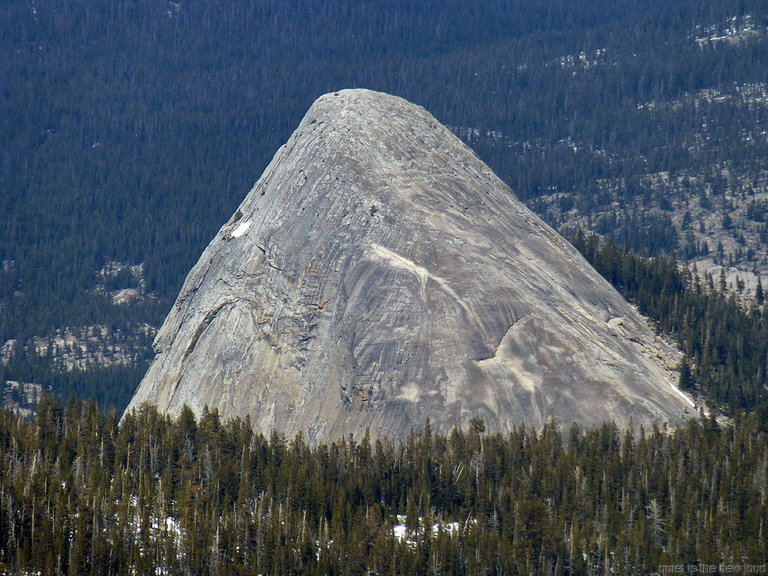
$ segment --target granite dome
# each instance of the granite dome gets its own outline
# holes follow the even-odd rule
[[[642,317],[563,239],[518,201],[510,189],[460,141],[424,109],[394,96],[363,90],[346,90],[319,97],[232,217],[219,231],[189,275],[154,344],[157,354],[127,410],[148,402],[175,414],[186,404],[199,414],[206,405],[225,417],[249,415],[255,430],[269,434],[273,429],[290,436],[301,430],[314,443],[369,429],[373,437],[400,438],[429,419],[433,430],[443,432],[482,417],[490,430],[504,430],[517,423],[539,426],[551,418],[588,426],[610,419],[622,425],[680,424],[692,408],[671,383],[677,354],[659,341]]]

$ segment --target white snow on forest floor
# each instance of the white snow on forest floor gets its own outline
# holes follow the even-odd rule
[[[405,524],[406,520],[406,515],[398,515],[397,519],[399,523],[393,527],[393,535],[400,542],[404,541],[409,544],[415,545],[416,541],[406,538],[406,536],[417,537],[422,535],[423,525],[423,518],[419,516],[419,528],[416,534],[408,532]],[[447,523],[435,523],[432,527],[432,533],[433,537],[437,536],[441,530],[451,536],[458,535],[460,524],[456,521]]]

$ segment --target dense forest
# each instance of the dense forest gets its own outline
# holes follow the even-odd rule
[[[320,3],[133,0],[7,0],[0,7],[0,249],[0,379],[37,380],[65,396],[72,386],[62,382],[55,355],[38,354],[49,368],[45,375],[33,358],[34,340],[68,328],[100,326],[138,333],[146,323],[158,328],[187,272],[220,225],[226,221],[316,96],[343,87],[365,87],[397,94],[426,107],[475,149],[527,204],[556,226],[574,221],[634,249],[702,256],[710,252],[722,262],[742,261],[759,269],[768,226],[765,216],[768,157],[768,12],[762,0],[567,1],[507,0],[487,4],[456,0],[330,1]],[[143,265],[141,279],[118,273],[105,285],[102,271],[116,262],[128,268]],[[712,215],[741,203],[753,208],[726,221]],[[138,298],[116,305],[113,296],[120,289],[140,289]],[[115,365],[125,366],[127,387],[134,387],[135,361]],[[146,339],[136,338],[142,361],[152,354]],[[685,231],[679,223],[681,210],[691,212]],[[721,250],[711,236],[726,229]]]
[[[766,385],[768,369],[768,308],[762,285],[759,281],[753,294],[745,294],[743,283],[730,290],[722,273],[717,280],[706,271],[701,277],[695,268],[681,267],[674,257],[638,255],[625,247],[619,247],[609,239],[602,242],[596,235],[585,236],[579,229],[572,238],[573,243],[599,273],[614,285],[627,300],[637,305],[640,312],[654,321],[658,333],[674,336],[685,356],[680,365],[680,388],[689,391],[698,391],[714,410],[723,410],[730,413],[744,409],[749,410],[768,400],[768,389]]]
[[[610,422],[595,430],[560,430],[555,422],[538,431],[521,426],[504,434],[485,434],[481,420],[448,436],[432,435],[428,425],[399,444],[349,437],[329,445],[309,446],[301,438],[255,436],[247,420],[220,421],[217,413],[205,412],[197,422],[189,409],[172,419],[147,406],[118,425],[116,412],[103,413],[93,402],[72,401],[67,407],[45,397],[32,423],[4,409],[0,416],[0,573],[101,574],[649,574],[671,565],[686,569],[700,565],[765,566],[768,536],[768,405],[725,425],[711,419],[692,420],[679,430],[621,431]]]

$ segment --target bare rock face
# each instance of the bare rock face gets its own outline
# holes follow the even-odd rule
[[[426,111],[399,98],[366,90],[348,90],[319,97],[227,224],[222,227],[188,277],[155,342],[157,355],[128,409],[147,401],[175,414],[186,404],[199,414],[206,405],[225,417],[249,415],[256,432],[294,434],[301,430],[310,442],[328,441],[369,428],[372,437],[400,438],[429,419],[433,430],[443,432],[482,417],[488,430],[504,430],[524,422],[537,427],[554,417],[567,426],[572,420],[587,426],[611,419],[623,425],[679,424],[690,407],[667,379],[677,357],[657,341],[642,318],[594,271],[570,245],[523,206],[486,165]]]

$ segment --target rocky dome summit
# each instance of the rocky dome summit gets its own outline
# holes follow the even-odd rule
[[[365,90],[346,90],[319,97],[237,210],[212,241],[190,273],[155,342],[156,356],[127,409],[131,411],[147,401],[174,415],[186,404],[199,414],[206,405],[224,417],[249,416],[255,430],[269,435],[273,429],[290,437],[300,431],[312,442],[329,442],[347,434],[398,439],[430,420],[432,430],[444,433],[482,417],[487,429],[502,431],[521,424],[538,427],[550,419],[589,426],[611,419],[622,425],[679,424],[695,410],[673,383],[677,353],[658,340],[643,318],[563,239],[518,201],[510,189],[460,141],[424,109],[397,97]]]

